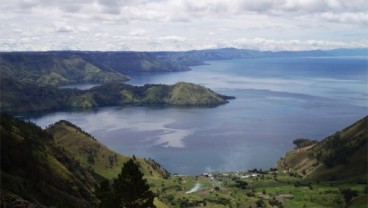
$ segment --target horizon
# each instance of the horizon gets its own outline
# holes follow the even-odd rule
[[[340,48],[363,48],[368,47],[368,39],[366,29],[368,22],[367,12],[368,6],[364,0],[354,0],[347,2],[340,0],[319,1],[315,0],[281,0],[277,2],[270,0],[253,1],[247,0],[236,0],[225,2],[218,0],[209,1],[179,0],[130,0],[126,1],[116,0],[105,1],[101,0],[88,1],[84,0],[64,1],[32,0],[16,0],[12,1],[0,0],[0,19],[3,23],[0,27],[0,51],[53,51],[58,50],[105,51],[184,51],[234,47],[237,48],[264,51],[292,51],[325,50]]]

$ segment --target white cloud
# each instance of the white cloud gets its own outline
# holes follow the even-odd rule
[[[4,24],[0,25],[0,50],[58,50],[58,47],[76,49],[95,50],[181,50],[222,47],[227,46],[231,47],[250,48],[265,50],[284,50],[323,49],[339,47],[367,47],[367,35],[366,28],[368,24],[368,5],[365,0],[277,0],[233,0],[229,1],[217,0],[112,0],[66,0],[62,1],[54,0],[0,0],[0,21]],[[43,41],[26,42],[21,39],[33,37],[40,37]],[[68,37],[73,35],[73,41]]]
[[[350,12],[340,13],[338,14],[329,12],[325,12],[320,15],[321,18],[328,21],[340,23],[354,24],[361,25],[368,25],[368,13],[366,12],[358,12],[354,13]]]
[[[66,33],[71,32],[76,32],[76,29],[69,25],[65,23],[56,23],[55,25],[57,33],[58,32]]]

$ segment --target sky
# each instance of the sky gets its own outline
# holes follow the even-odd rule
[[[112,51],[180,51],[232,47],[246,49],[254,49],[263,51],[331,49],[336,48],[355,48],[368,47],[368,0],[362,0],[0,0],[0,51],[32,51],[65,50]]]

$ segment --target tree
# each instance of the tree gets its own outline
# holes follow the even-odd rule
[[[351,201],[353,197],[358,196],[358,192],[355,190],[353,190],[349,188],[345,189],[341,189],[340,192],[343,196],[346,203],[347,204],[349,204]]]
[[[155,207],[153,204],[154,196],[153,192],[149,190],[149,186],[146,181],[143,177],[143,173],[139,170],[139,166],[134,162],[135,161],[131,159],[125,163],[120,174],[119,174],[117,179],[114,181],[113,188],[117,199],[121,200],[121,207],[132,208],[142,208]]]
[[[96,188],[96,192],[95,194],[98,199],[100,199],[99,206],[97,207],[102,208],[120,207],[119,206],[119,202],[117,201],[115,205],[114,203],[116,200],[113,200],[114,194],[112,189],[108,180],[104,180],[104,181],[100,183],[99,187]]]
[[[108,182],[101,183],[99,188],[96,192],[96,197],[100,199],[99,207],[104,208],[104,207],[135,208],[153,208],[155,207],[153,203],[155,197],[153,192],[149,190],[149,186],[146,181],[143,177],[143,173],[139,169],[139,167],[132,158],[123,165],[121,172],[110,187]]]

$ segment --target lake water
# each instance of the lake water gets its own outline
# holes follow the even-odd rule
[[[177,173],[194,175],[213,170],[227,171],[246,170],[253,168],[267,169],[274,166],[277,160],[293,147],[292,140],[300,137],[320,140],[353,123],[368,114],[367,57],[341,57],[339,58],[285,58],[251,59],[208,62],[208,65],[193,67],[191,71],[167,73],[153,73],[131,75],[133,79],[129,83],[139,85],[150,83],[158,83],[173,84],[179,81],[185,81],[200,84],[226,95],[236,96],[237,99],[231,101],[227,104],[212,108],[156,107],[113,107],[81,112],[58,112],[27,117],[32,121],[43,127],[62,119],[69,120],[94,136],[101,142],[119,153],[155,159],[172,173]]]

